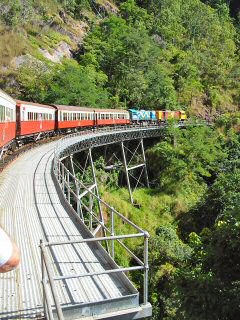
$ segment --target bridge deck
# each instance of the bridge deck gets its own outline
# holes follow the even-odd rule
[[[0,275],[0,319],[27,319],[36,318],[42,310],[41,267],[39,243],[40,239],[47,241],[61,241],[76,240],[84,237],[84,230],[71,219],[60,201],[51,176],[51,166],[53,154],[54,143],[50,143],[32,150],[21,156],[0,175],[0,222],[20,247],[22,258],[21,266],[17,270]],[[82,305],[92,303],[95,307],[103,302],[102,313],[106,310],[113,312],[126,308],[138,308],[138,293],[123,274],[115,274],[105,275],[59,281],[56,287],[61,305],[75,308],[67,315],[73,319],[73,313]],[[95,247],[82,242],[81,244],[57,246],[52,249],[52,266],[57,274],[61,275],[99,271],[110,268],[111,261],[108,260],[101,250],[97,251]],[[82,308],[82,315],[90,316],[86,310]],[[114,304],[121,298],[125,299],[123,303]]]

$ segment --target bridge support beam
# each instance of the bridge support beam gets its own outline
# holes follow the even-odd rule
[[[65,186],[67,190],[74,189],[74,197],[70,198],[70,192],[66,195],[68,202],[73,202],[72,205],[75,206],[77,213],[83,222],[83,223],[88,225],[89,230],[95,235],[101,230],[104,236],[106,236],[106,232],[104,228],[104,220],[102,208],[99,193],[95,170],[94,164],[92,156],[92,151],[90,147],[87,151],[86,158],[83,166],[74,159],[72,153],[68,159],[68,169],[71,173],[74,178],[73,180],[69,179],[69,175],[67,175],[64,181],[67,186]]]
[[[124,170],[126,177],[130,200],[131,203],[134,204],[134,201],[133,194],[135,190],[139,185],[149,187],[148,173],[147,171],[146,160],[143,142],[143,139],[140,139],[135,149],[130,150],[122,140],[121,145],[121,147],[123,160]],[[143,174],[144,172],[145,180],[145,185],[142,181]]]

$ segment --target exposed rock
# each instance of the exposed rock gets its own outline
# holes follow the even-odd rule
[[[48,53],[50,52],[48,50],[39,48],[39,50],[43,55],[46,58],[51,61],[55,63],[60,63],[62,58],[72,58],[71,47],[66,42],[62,41],[61,41],[59,45],[54,49],[52,53]]]
[[[11,62],[11,66],[16,69],[17,69],[23,66],[35,68],[41,69],[43,72],[47,72],[48,71],[48,67],[45,64],[45,63],[37,59],[29,54],[25,54],[27,55],[23,55],[15,57]]]
[[[69,19],[68,18],[66,27],[64,27],[56,23],[52,23],[51,26],[51,28],[57,32],[61,33],[60,34],[68,36],[71,40],[77,44],[81,43],[83,40],[83,39],[88,31],[89,28],[87,24],[84,22],[83,21],[79,22],[74,21],[74,20]]]
[[[111,14],[117,14],[119,11],[118,7],[109,1],[107,0],[97,0],[96,3],[96,5],[97,13],[104,16]]]

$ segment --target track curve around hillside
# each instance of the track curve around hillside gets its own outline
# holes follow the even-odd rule
[[[40,239],[47,241],[62,241],[77,240],[82,237],[79,228],[69,216],[59,199],[51,174],[52,161],[55,141],[34,149],[21,156],[8,167],[0,176],[0,223],[16,242],[20,248],[22,262],[18,269],[0,276],[0,319],[27,319],[36,318],[42,311],[41,276],[41,266],[39,245]],[[129,294],[126,288],[120,283],[116,277],[104,274],[87,279],[69,279],[56,285],[61,304],[68,305],[73,305],[108,299],[113,300]],[[59,272],[74,272],[82,273],[87,270],[100,271],[105,267],[97,255],[85,242],[81,244],[69,245],[63,248],[57,247],[53,253],[53,257],[58,261]]]

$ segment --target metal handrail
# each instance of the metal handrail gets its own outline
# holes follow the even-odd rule
[[[59,303],[54,286],[54,281],[73,278],[95,276],[105,274],[143,270],[144,274],[144,284],[143,303],[148,304],[148,245],[149,233],[139,227],[103,200],[74,176],[64,165],[59,157],[60,153],[69,146],[70,140],[79,139],[83,141],[84,139],[105,133],[120,132],[134,130],[145,130],[147,129],[137,126],[103,128],[99,130],[89,130],[83,131],[66,136],[57,142],[54,152],[53,171],[60,188],[61,189],[66,201],[70,201],[70,193],[76,200],[78,196],[71,188],[71,183],[77,185],[83,189],[94,198],[98,200],[100,204],[105,206],[110,212],[110,227],[108,227],[92,212],[88,212],[97,223],[110,235],[102,237],[94,237],[77,240],[61,242],[41,242],[40,246],[41,250],[43,276],[42,280],[44,297],[44,308],[48,319],[53,320],[53,312],[51,308],[50,296],[48,290],[49,288],[54,302],[57,315],[59,320],[64,319],[60,303]],[[82,243],[94,243],[101,242],[104,241],[111,241],[111,257],[115,262],[115,248],[114,243],[116,242],[122,246],[126,251],[137,263],[137,265],[125,268],[117,267],[107,270],[96,272],[90,272],[82,274],[57,276],[53,274],[50,267],[50,260],[48,256],[49,252],[45,249],[53,246]],[[132,252],[121,240],[128,239],[131,238],[143,238],[143,251],[144,249],[143,261]],[[115,234],[115,217],[117,217],[137,231],[137,233],[118,235]],[[148,127],[152,129],[160,128],[163,126],[155,126]],[[65,196],[65,189],[68,193],[68,196]]]

